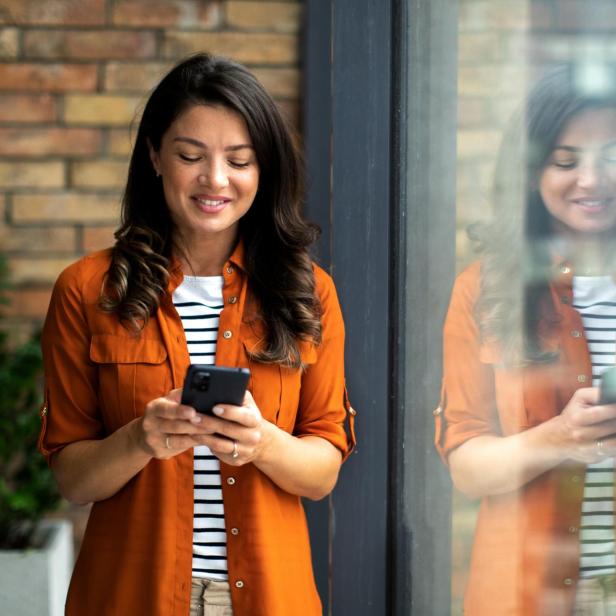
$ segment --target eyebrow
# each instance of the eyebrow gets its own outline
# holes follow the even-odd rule
[[[584,150],[588,148],[562,145],[560,146],[555,146],[553,150],[563,150],[568,152],[572,152],[576,153]],[[598,149],[603,150],[616,146],[616,140],[611,141],[599,147],[601,148]]]
[[[177,137],[172,141],[187,143],[203,149],[208,149],[207,145],[199,140],[188,137]],[[225,151],[231,151],[235,152],[244,149],[254,149],[251,144],[237,144],[225,148]]]

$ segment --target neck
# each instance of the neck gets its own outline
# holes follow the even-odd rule
[[[184,274],[196,276],[218,276],[222,274],[223,267],[232,253],[237,241],[236,233],[230,234],[222,232],[208,236],[204,236],[188,241],[181,237],[174,238],[174,251],[180,262]]]
[[[577,237],[573,238],[569,238],[563,242],[564,245],[563,256],[569,260],[573,266],[573,271],[579,275],[588,275],[592,276],[609,275],[613,274],[616,269],[616,241],[611,238],[608,240],[595,237]]]

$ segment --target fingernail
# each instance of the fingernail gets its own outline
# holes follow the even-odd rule
[[[202,421],[202,417],[200,415],[196,415],[190,419],[191,422],[196,424],[201,422]]]
[[[224,414],[224,408],[219,406],[214,406],[212,409],[212,411],[215,415],[220,416]]]

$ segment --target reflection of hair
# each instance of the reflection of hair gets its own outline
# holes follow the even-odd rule
[[[603,79],[590,91],[584,90],[581,78],[585,74],[569,65],[552,71],[537,83],[529,95],[522,113],[516,116],[505,134],[497,162],[493,189],[494,217],[490,224],[471,226],[470,233],[482,253],[481,293],[477,308],[482,340],[499,341],[508,362],[533,362],[550,360],[553,356],[542,347],[538,329],[540,320],[555,318],[549,290],[551,266],[548,242],[551,234],[550,216],[543,203],[538,187],[541,173],[562,131],[570,120],[582,111],[595,108],[616,107],[616,82]]]
[[[312,265],[307,250],[318,234],[318,229],[303,219],[300,210],[303,193],[303,171],[301,158],[288,129],[274,102],[254,76],[242,66],[230,60],[201,53],[188,58],[171,70],[153,91],[144,109],[130,163],[122,210],[122,224],[115,234],[116,240],[101,302],[102,309],[115,313],[124,324],[138,332],[156,310],[166,290],[169,277],[169,261],[173,246],[173,226],[164,197],[161,181],[156,177],[149,155],[148,144],[159,151],[163,136],[175,119],[191,106],[206,104],[222,105],[239,113],[245,121],[253,144],[260,174],[258,190],[252,206],[240,221],[240,233],[245,246],[245,264],[250,288],[257,300],[268,331],[265,349],[254,357],[259,360],[298,366],[300,362],[297,341],[305,338],[320,342],[320,305],[316,296]]]

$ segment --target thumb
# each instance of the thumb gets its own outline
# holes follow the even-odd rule
[[[180,403],[181,399],[182,390],[181,388],[177,388],[172,390],[164,397],[173,402]]]

